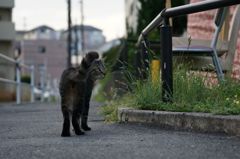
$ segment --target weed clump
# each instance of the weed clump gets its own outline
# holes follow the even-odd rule
[[[130,87],[131,87],[131,91],[127,94],[121,98],[117,98],[107,103],[105,107],[103,107],[103,113],[106,117],[108,121],[117,120],[117,107],[130,107],[145,110],[158,110],[162,111],[185,112],[198,112],[218,114],[225,115],[240,115],[240,82],[232,79],[227,79],[219,84],[215,84],[210,86],[206,84],[208,79],[204,76],[198,75],[195,73],[187,71],[187,69],[181,65],[175,68],[173,78],[174,76],[173,95],[173,103],[164,103],[161,99],[162,95],[161,82],[153,83],[151,79],[133,81]]]

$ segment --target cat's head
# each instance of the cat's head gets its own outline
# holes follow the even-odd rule
[[[86,68],[84,69],[87,69],[89,73],[89,75],[92,80],[103,79],[106,73],[106,70],[103,62],[100,58],[99,60],[99,54],[96,52],[89,52],[84,58],[82,62],[82,66]]]
[[[89,69],[91,65],[91,64],[93,61],[98,59],[99,58],[99,54],[97,52],[91,51],[93,52],[88,52],[83,59],[81,63],[82,67],[85,69]]]
[[[102,60],[100,59],[96,59],[98,60],[94,60],[91,64],[90,68],[89,69],[89,74],[90,78],[94,81],[99,79],[103,79],[104,78],[106,74],[106,70]]]

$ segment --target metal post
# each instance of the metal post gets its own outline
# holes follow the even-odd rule
[[[141,66],[141,59],[140,61],[141,57],[141,53],[139,52],[143,51],[141,49],[143,48],[139,47],[135,55],[134,66],[136,72],[135,73],[137,78],[140,78],[141,76],[140,71],[141,69],[140,70]]]
[[[41,98],[41,102],[44,102],[45,86],[45,79],[46,77],[45,72],[46,74],[45,70],[46,72],[45,68],[46,70],[45,66],[44,64],[44,66],[40,68],[40,83],[41,87],[40,85],[42,93]]]
[[[84,55],[85,49],[85,45],[84,30],[84,7],[83,0],[80,0],[81,14],[81,44],[82,46],[81,47],[82,51],[81,49],[82,53],[82,57]]]
[[[148,54],[146,41],[142,41],[141,44],[141,49],[139,57],[138,55],[139,61],[139,71],[141,72],[139,72],[141,79],[147,79],[148,75],[149,67],[149,59]]]
[[[31,67],[31,102],[33,103],[35,101],[34,90],[34,79],[35,81],[34,76],[34,69],[35,71],[34,66],[33,64]]]
[[[71,13],[71,0],[67,0],[68,8],[68,41],[67,39],[68,45],[68,53],[67,64],[68,66],[66,67],[71,67],[71,63],[72,49],[72,31],[71,26],[72,28]]]
[[[77,24],[74,28],[75,40],[75,47],[74,45],[75,49],[75,53],[76,59],[75,64],[76,62],[75,66],[78,66],[78,62],[79,64],[78,60],[79,52],[78,45],[79,41],[78,34]]]
[[[142,41],[141,48],[140,64],[140,74],[142,79],[146,79],[147,78],[145,64],[145,59],[144,55],[147,54],[146,45],[144,41]]]
[[[17,62],[16,69],[16,80],[17,84],[16,89],[16,103],[19,104],[21,103],[21,72],[20,68],[21,70],[20,65],[19,59]]]
[[[161,46],[161,63],[162,81],[162,100],[165,102],[172,102],[173,96],[173,82],[172,59],[172,35],[171,28],[168,24],[164,23],[164,25],[160,27]],[[168,23],[168,18],[167,21]]]

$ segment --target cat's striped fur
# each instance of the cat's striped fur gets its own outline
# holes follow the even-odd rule
[[[81,135],[85,133],[81,131],[79,122],[81,117],[81,128],[86,131],[92,129],[88,127],[87,122],[89,108],[89,104],[91,96],[95,81],[104,77],[105,73],[105,69],[103,64],[101,60],[98,60],[99,56],[97,52],[89,52],[83,59],[80,66],[73,68],[69,68],[65,70],[62,74],[60,82],[59,88],[61,99],[61,107],[64,119],[63,123],[63,127],[61,136],[70,136],[70,122],[71,120],[76,135]]]

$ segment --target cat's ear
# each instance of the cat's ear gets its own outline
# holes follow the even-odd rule
[[[94,60],[99,58],[99,54],[96,52],[91,52],[87,53],[87,54],[82,61],[82,65],[86,68],[90,67],[91,64]]]
[[[89,63],[90,63],[94,61],[94,60],[99,58],[99,54],[96,52],[89,52],[88,54],[87,52],[86,59]]]

